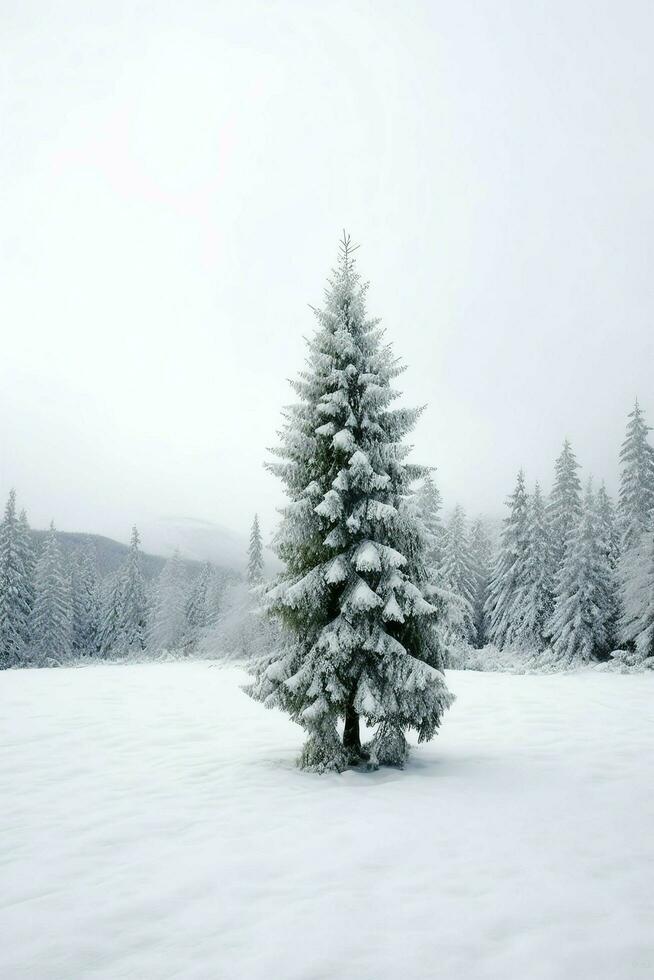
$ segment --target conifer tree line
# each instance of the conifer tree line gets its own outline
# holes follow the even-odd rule
[[[441,498],[430,476],[418,492],[423,518],[434,541],[429,554],[433,579],[443,600],[442,628],[452,664],[462,665],[462,647],[489,647],[537,659],[544,666],[565,668],[609,658],[613,653],[627,666],[654,667],[654,456],[643,411],[637,401],[628,417],[625,438],[620,451],[620,488],[618,501],[614,504],[603,483],[595,486],[591,478],[582,486],[577,459],[567,438],[555,463],[552,490],[546,498],[537,482],[530,489],[521,469],[507,503],[508,511],[495,555],[484,522],[480,519],[469,525],[461,508],[456,506],[445,523],[440,518]],[[476,658],[475,664],[483,667],[483,659]]]
[[[177,550],[163,567],[157,579],[148,582],[143,575],[138,531],[133,528],[129,549],[123,563],[116,573],[101,577],[98,573],[94,544],[91,539],[66,556],[53,523],[39,549],[34,542],[24,510],[18,513],[15,490],[10,491],[0,526],[0,668],[58,665],[80,657],[106,658],[155,655],[165,652],[183,655],[193,654],[224,613],[229,594],[229,581],[223,571],[206,562],[193,578]],[[263,554],[259,522],[255,516],[249,552],[248,578],[253,584],[263,579]]]

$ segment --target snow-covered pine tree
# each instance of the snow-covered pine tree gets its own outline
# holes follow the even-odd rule
[[[485,609],[492,569],[492,547],[489,535],[484,520],[480,517],[473,522],[470,532],[470,546],[472,566],[474,574],[473,618],[475,633],[476,646],[481,649],[487,644],[487,617]]]
[[[258,515],[255,514],[251,529],[248,553],[247,582],[251,587],[259,585],[263,578],[263,547]]]
[[[17,666],[25,660],[29,635],[29,622],[33,597],[33,583],[31,575],[31,565],[25,539],[24,525],[16,514],[16,496],[13,488],[9,494],[3,519],[0,525],[0,669]]]
[[[343,235],[337,267],[327,288],[324,309],[316,312],[319,326],[309,345],[307,367],[293,386],[301,401],[286,410],[277,462],[268,467],[282,479],[290,498],[274,543],[287,568],[266,594],[267,610],[284,624],[288,637],[254,667],[254,679],[247,692],[268,706],[281,707],[309,733],[299,764],[314,771],[341,770],[361,757],[359,717],[378,727],[370,749],[371,762],[402,764],[407,752],[405,730],[416,729],[420,741],[432,738],[453,698],[437,665],[440,661],[433,606],[423,597],[428,583],[424,536],[413,506],[406,504],[412,482],[425,476],[425,469],[406,463],[409,448],[402,440],[413,427],[421,411],[391,407],[397,395],[390,383],[402,370],[377,324],[365,312],[366,287],[356,270],[349,237]],[[344,719],[343,742],[338,737],[337,720]]]
[[[596,499],[589,480],[583,500],[582,512],[576,526],[570,533],[563,566],[559,577],[553,612],[548,627],[554,659],[562,666],[574,666],[606,655],[610,649],[610,626],[614,611],[611,600],[613,592],[612,572],[600,530]]]
[[[186,606],[188,595],[188,589],[186,573],[178,549],[173,554],[163,567],[154,590],[147,642],[148,650],[157,653],[163,651],[178,651],[182,648],[185,635],[186,621]]]
[[[526,582],[526,568],[529,534],[528,496],[526,491],[524,472],[520,469],[514,491],[507,501],[511,513],[504,521],[500,551],[492,573],[486,605],[486,612],[488,619],[488,634],[490,641],[500,649],[514,645],[518,633],[520,598]]]
[[[440,585],[459,599],[458,605],[460,612],[460,620],[456,631],[460,639],[471,645],[476,642],[476,633],[474,621],[474,603],[476,591],[475,571],[465,513],[461,505],[456,505],[445,526],[442,544],[442,558],[439,579]]]
[[[39,664],[60,663],[68,658],[71,652],[72,617],[70,583],[62,556],[54,523],[51,523],[36,568],[36,592],[31,621],[32,655],[34,661]]]
[[[190,588],[186,605],[186,621],[183,647],[188,654],[196,651],[200,639],[211,623],[211,599],[214,573],[214,569],[210,562],[206,562]]]
[[[94,546],[90,541],[73,551],[71,558],[72,641],[72,649],[75,654],[83,656],[91,656],[97,653],[99,637],[100,621],[99,587]]]
[[[563,565],[568,537],[577,526],[581,512],[581,485],[577,472],[579,466],[569,440],[565,439],[562,450],[555,464],[555,478],[547,509],[550,563],[550,591],[554,592],[558,576]]]
[[[124,655],[129,653],[142,651],[145,647],[147,620],[147,597],[141,567],[138,530],[134,527],[132,531],[129,550],[123,565],[110,584],[110,588],[106,590],[101,629],[101,649],[104,656],[113,654]]]
[[[624,554],[639,544],[641,535],[650,528],[654,511],[654,448],[648,443],[648,434],[650,427],[646,424],[643,411],[636,400],[634,408],[629,415],[625,439],[622,445],[619,458],[621,463],[621,482],[619,498],[619,511],[622,534],[622,550]]]
[[[538,481],[529,499],[528,510],[527,549],[524,570],[523,582],[516,597],[515,610],[515,628],[513,634],[513,641],[516,646],[525,651],[542,651],[546,645],[547,625],[551,616],[553,607],[553,596],[550,591],[549,530],[545,507]]]

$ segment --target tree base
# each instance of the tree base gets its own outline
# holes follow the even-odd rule
[[[303,748],[297,763],[299,768],[305,771],[317,773],[336,772],[343,772],[349,765],[348,753],[342,745],[335,729],[332,731],[311,732]]]
[[[368,768],[375,769],[381,766],[389,766],[402,769],[409,755],[409,747],[403,732],[400,728],[391,725],[381,724],[374,738],[366,747],[369,753]]]

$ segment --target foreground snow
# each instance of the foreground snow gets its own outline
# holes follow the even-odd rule
[[[0,935],[0,977],[12,978],[206,978],[210,980],[359,980],[588,977],[627,980],[653,975],[652,876],[654,809],[652,786],[654,676],[587,673],[555,676],[520,676],[452,672],[447,677],[458,698],[437,741],[416,749],[406,770],[318,777],[302,774],[293,764],[303,738],[299,729],[240,693],[241,672],[201,662],[6,672],[0,678]]]

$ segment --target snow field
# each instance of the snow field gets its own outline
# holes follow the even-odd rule
[[[3,672],[0,680],[0,975],[5,980],[103,978],[242,980],[422,980],[473,980],[477,978],[633,980],[653,976],[654,795],[652,785],[654,676],[585,672],[535,677],[449,671],[448,681],[458,698],[435,742],[416,748],[406,769],[316,777],[293,767],[303,733],[278,712],[269,712],[241,693],[241,671],[201,662]]]

